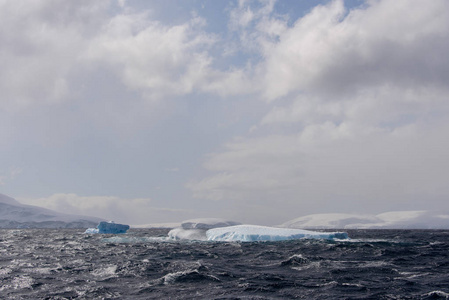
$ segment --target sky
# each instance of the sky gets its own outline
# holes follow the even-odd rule
[[[422,1],[415,0],[321,1],[285,0],[237,1],[189,0],[151,1],[135,0],[64,1],[60,0],[0,1],[0,192],[27,204],[37,205],[63,212],[90,215],[131,224],[178,222],[189,218],[218,217],[252,224],[273,225],[308,214],[323,213],[380,213],[388,211],[437,209],[449,213],[449,2],[444,0]]]

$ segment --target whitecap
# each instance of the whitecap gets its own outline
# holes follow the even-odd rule
[[[115,236],[111,237],[102,239],[103,242],[109,243],[126,244],[147,243],[155,243],[168,242],[172,242],[172,240],[167,237],[138,237],[128,236],[124,237]]]
[[[14,278],[11,282],[11,284],[5,284],[0,287],[0,291],[2,291],[8,289],[16,289],[14,290],[20,289],[31,288],[34,281],[31,277],[22,275],[23,276],[18,276]]]
[[[436,291],[432,291],[422,296],[426,296],[430,298],[431,299],[438,299],[440,298],[449,299],[449,293],[442,291],[438,290]]]
[[[98,268],[91,272],[91,274],[102,279],[105,279],[118,276],[116,274],[117,266],[115,265],[110,265],[103,268]]]

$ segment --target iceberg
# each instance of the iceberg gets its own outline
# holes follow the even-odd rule
[[[98,233],[103,234],[117,234],[126,233],[130,226],[128,225],[121,224],[115,223],[111,221],[109,222],[105,222],[103,221],[98,224],[97,228],[88,228],[85,232],[85,233],[90,234],[94,234]]]
[[[170,231],[168,235],[171,239],[178,240],[196,240],[203,241],[207,240],[206,232],[211,229],[237,225],[241,224],[241,223],[218,218],[199,218],[197,219],[193,219],[187,220],[182,222],[180,227],[175,228]]]
[[[344,232],[318,232],[299,229],[280,228],[252,225],[238,225],[228,227],[216,228],[210,229],[206,231],[206,236],[208,241],[240,241],[244,242],[261,241],[280,241],[298,239],[324,239],[328,240],[341,239],[349,239],[348,234]]]
[[[348,234],[344,232],[320,232],[297,229],[271,227],[254,225],[243,225],[236,222],[213,218],[205,219],[193,219],[182,222],[181,226],[173,229],[168,234],[169,238],[173,240],[186,240],[209,241],[241,241],[245,242],[258,241],[279,241],[297,239],[325,239],[329,240],[338,239],[348,239]]]
[[[168,235],[170,239],[175,240],[194,240],[203,241],[207,240],[206,234],[206,230],[200,229],[183,229],[182,227],[178,227],[173,229],[169,231]]]
[[[83,233],[88,234],[95,234],[99,233],[99,229],[97,228],[89,228]]]
[[[197,218],[199,219],[195,219],[187,220],[182,222],[181,227],[184,229],[201,229],[206,230],[214,228],[225,227],[230,226],[239,225],[242,223],[227,220],[218,218]]]

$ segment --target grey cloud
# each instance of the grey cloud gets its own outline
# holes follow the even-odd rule
[[[447,132],[449,107],[446,100],[449,93],[445,83],[449,68],[444,53],[448,50],[449,21],[447,1],[436,1],[431,3],[399,1],[374,1],[363,7],[347,12],[342,1],[334,1],[327,5],[317,7],[281,34],[278,42],[274,42],[258,67],[258,77],[264,79],[263,94],[276,105],[261,121],[256,134],[228,144],[224,151],[211,154],[203,165],[212,174],[187,185],[197,198],[219,201],[231,201],[240,208],[276,200],[280,208],[286,215],[296,210],[296,216],[314,212],[375,211],[379,212],[404,208],[425,209],[429,198],[446,210],[445,195],[449,192],[444,181],[448,177]]]
[[[128,199],[112,196],[80,196],[76,194],[54,194],[50,196],[42,198],[22,198],[20,201],[27,204],[41,206],[60,212],[71,212],[72,214],[89,215],[94,215],[106,219],[134,225],[143,224],[151,222],[155,223],[159,222],[172,221],[186,218],[190,218],[195,215],[192,210],[184,209],[175,209],[155,206],[152,200],[147,198],[142,198]]]
[[[248,81],[240,69],[225,71],[214,70],[211,65],[214,58],[209,53],[210,47],[217,42],[218,37],[203,30],[205,23],[200,17],[193,16],[189,21],[182,24],[167,26],[155,20],[146,12],[136,12],[127,6],[117,7],[110,1],[80,1],[67,3],[49,0],[29,3],[24,1],[2,2],[0,12],[0,43],[2,71],[0,75],[0,86],[3,92],[1,99],[4,108],[13,111],[33,106],[57,104],[72,101],[83,92],[82,88],[95,76],[96,72],[108,72],[108,76],[114,74],[121,82],[125,88],[135,90],[148,100],[158,102],[170,96],[182,96],[196,92],[217,93],[224,95],[243,92],[243,80]]]
[[[134,194],[155,193],[159,202],[171,200],[169,208],[151,202],[117,197],[88,197],[66,194],[39,199],[49,207],[86,212],[101,211],[106,218],[116,218],[122,210],[124,218],[138,222],[171,221],[163,217],[184,218],[197,217],[192,210],[172,207],[193,207],[205,211],[235,214],[235,219],[274,224],[306,213],[353,210],[366,210],[421,209],[428,201],[446,208],[448,165],[448,58],[449,10],[447,1],[371,1],[349,12],[340,0],[316,7],[292,24],[277,14],[274,1],[264,1],[255,9],[252,2],[243,1],[231,12],[230,39],[208,32],[207,20],[194,16],[175,25],[168,25],[147,12],[130,9],[131,2],[116,6],[115,2],[13,1],[0,4],[0,45],[2,71],[0,75],[2,114],[0,130],[0,144],[10,156],[4,156],[3,168],[26,161],[27,184],[37,184],[34,176],[46,174],[42,181],[50,186],[39,190],[72,188],[104,195],[99,187],[126,195],[128,186],[137,189]],[[221,70],[214,63],[222,58],[220,48],[231,39],[238,66],[221,62]],[[185,110],[166,122],[162,122],[158,104],[168,111]],[[187,181],[188,192],[176,186],[172,195],[163,193],[170,184],[179,185]],[[197,170],[195,164],[204,151],[215,151],[204,158],[203,170]],[[179,173],[163,172],[167,166],[179,166]],[[119,185],[124,179],[132,181],[125,188]],[[218,130],[219,123],[233,124]],[[245,107],[244,112],[236,112],[235,107]],[[196,179],[188,180],[190,174],[198,174]],[[196,198],[185,196],[190,191]]]
[[[267,86],[265,92],[266,96],[271,99],[293,92],[311,92],[328,96],[343,94],[347,95],[361,89],[392,84],[406,88],[416,85],[444,86],[448,75],[449,60],[445,54],[448,47],[449,23],[447,13],[449,9],[446,1],[436,1],[431,4],[420,2],[397,1],[393,4],[382,2],[372,2],[369,6],[352,10],[346,16],[342,1],[335,1],[325,6],[316,8],[290,28],[280,35],[280,41],[272,46],[272,50],[266,54],[266,63],[262,64]]]
[[[40,1],[36,2],[20,1],[13,2],[2,2],[0,12],[0,42],[2,71],[0,77],[0,86],[3,92],[1,99],[4,108],[16,110],[34,104],[48,104],[62,102],[68,97],[70,88],[69,79],[86,44],[86,35],[94,33],[101,19],[99,14],[105,6],[105,1],[100,1],[93,3],[89,1],[73,3],[69,5],[59,1]]]

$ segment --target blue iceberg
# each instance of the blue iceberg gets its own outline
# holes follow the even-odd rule
[[[320,232],[297,229],[280,228],[252,225],[238,225],[227,227],[215,228],[207,230],[206,233],[207,240],[212,241],[240,241],[244,242],[261,241],[278,241],[298,239],[324,239],[328,240],[341,239],[348,239],[348,234],[344,232]]]
[[[103,234],[117,234],[126,233],[127,231],[130,227],[129,225],[120,224],[112,222],[107,222],[103,221],[98,224],[97,228],[88,228],[85,232],[85,233],[90,234],[94,234],[98,233]]]

